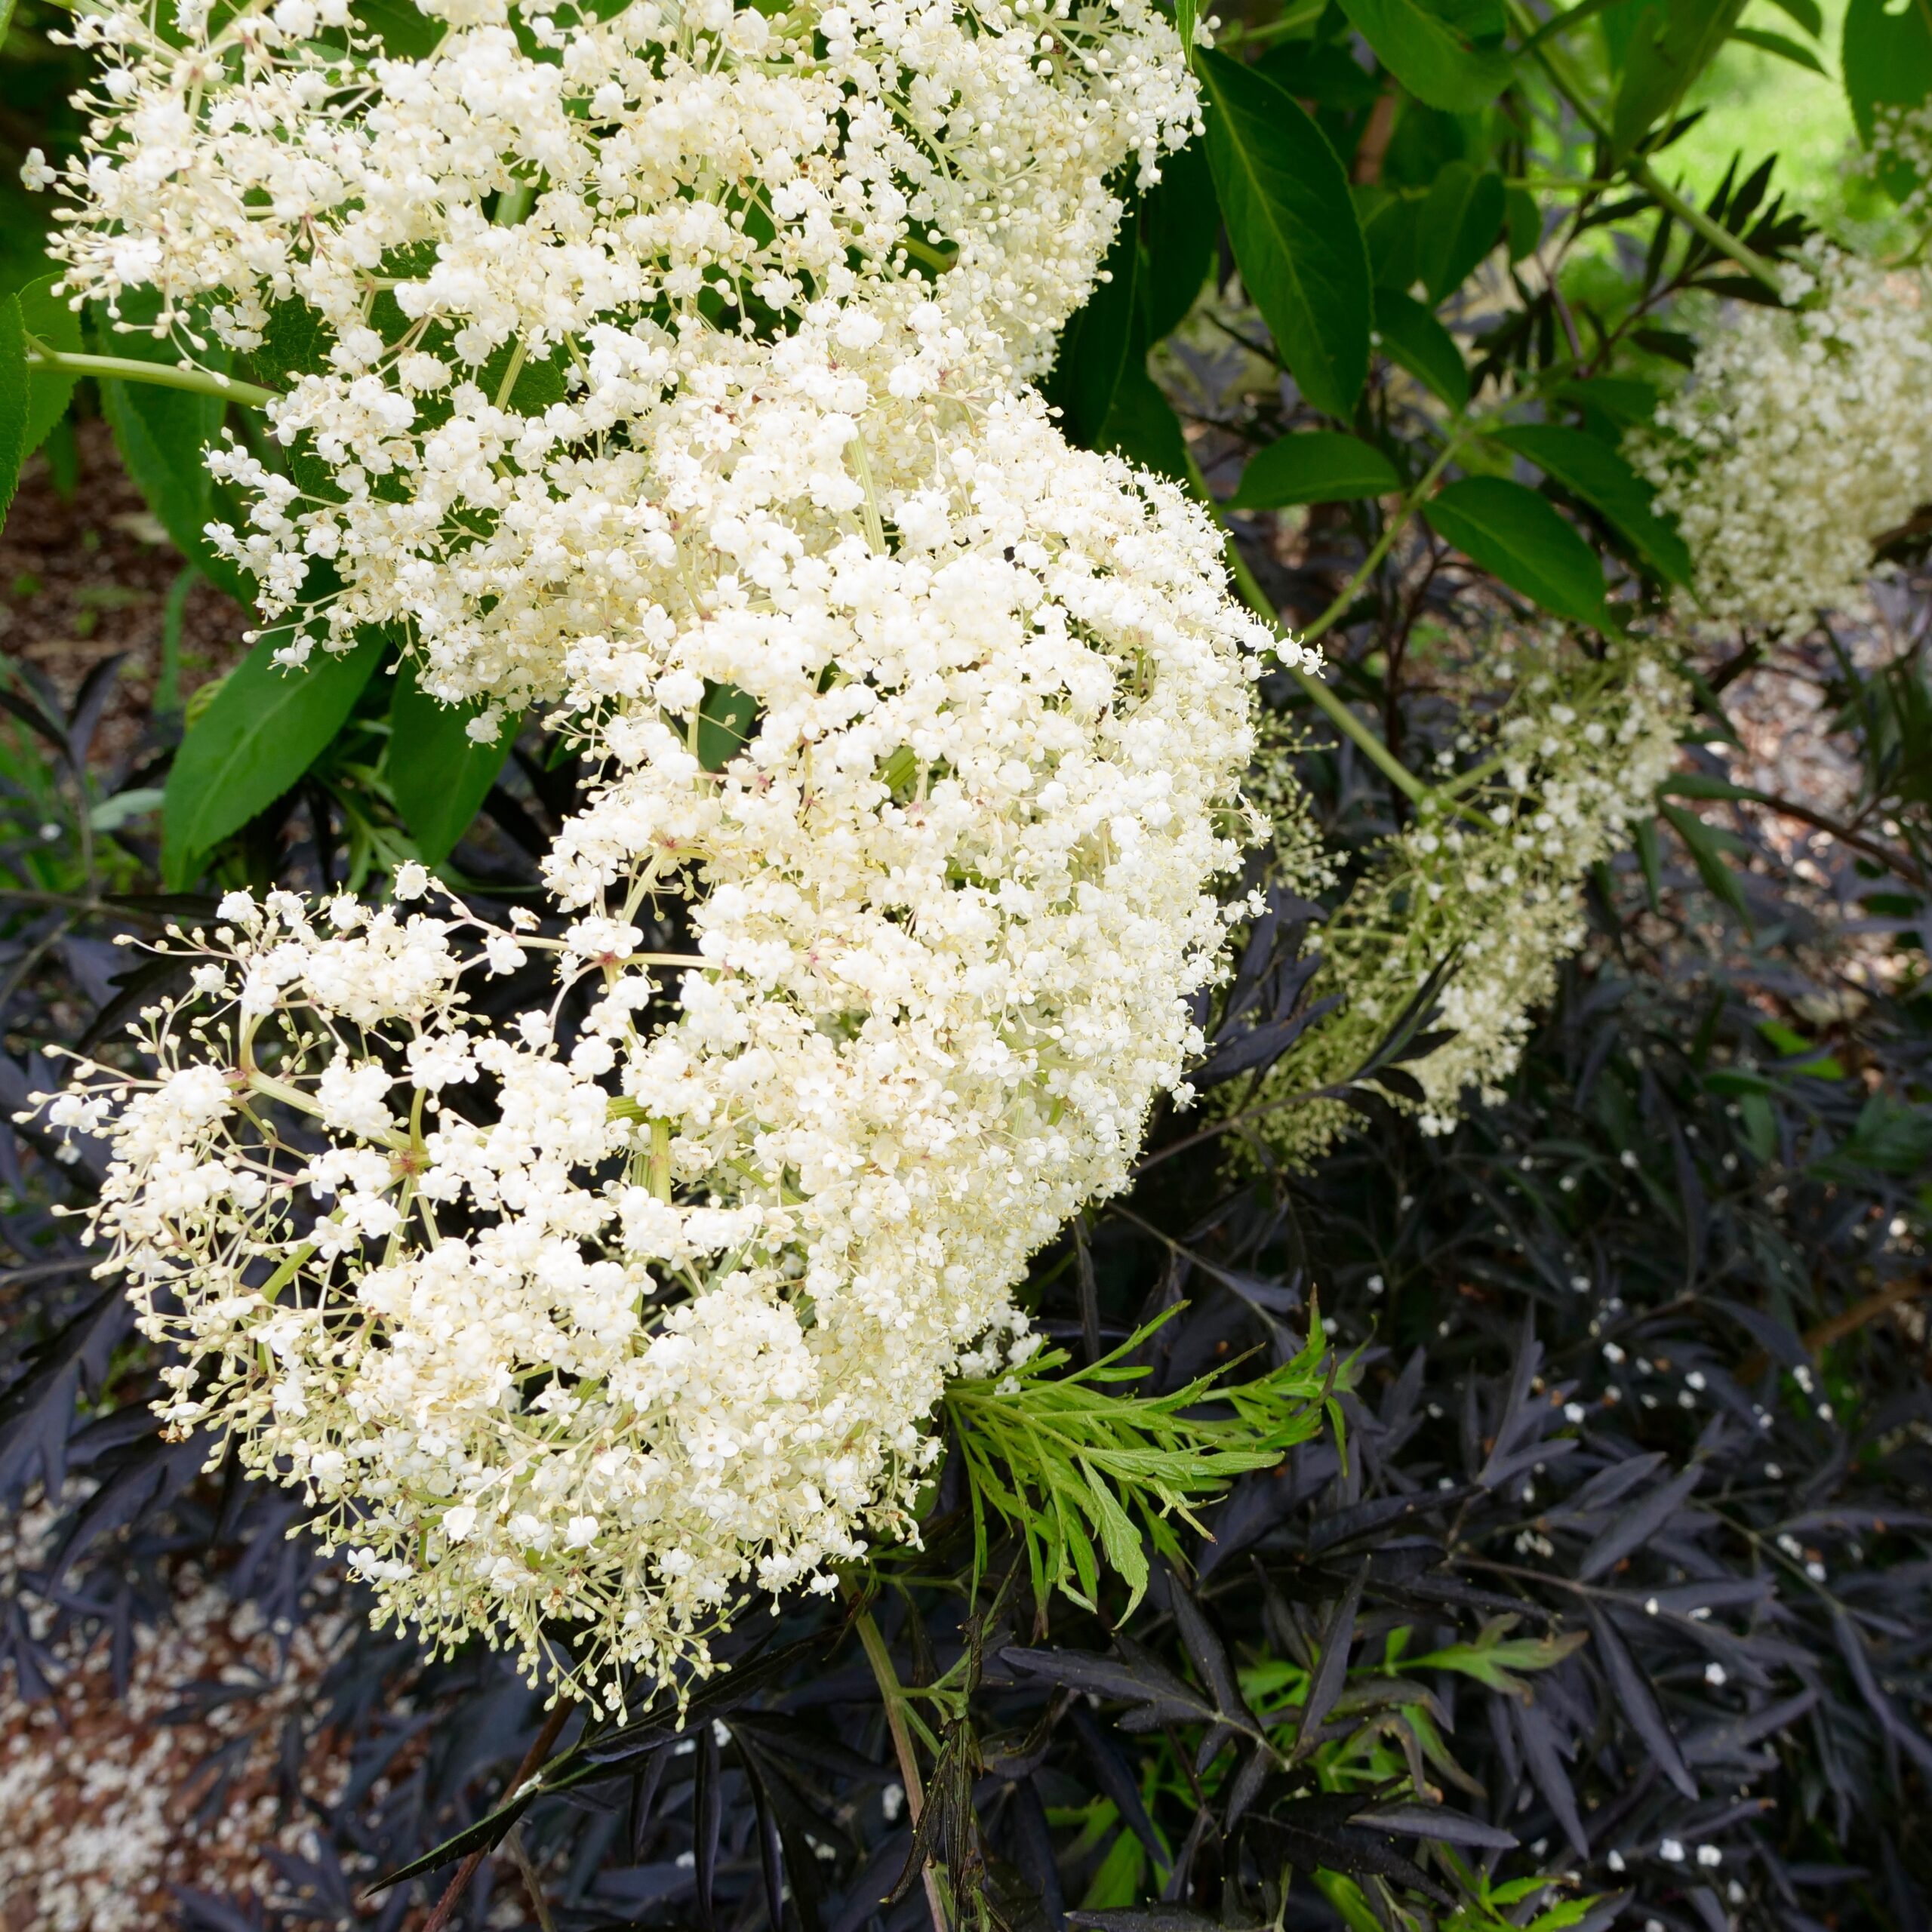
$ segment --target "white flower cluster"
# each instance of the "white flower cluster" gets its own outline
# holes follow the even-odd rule
[[[1696,602],[1707,620],[1761,625],[1787,635],[1807,629],[1820,611],[1858,608],[1873,571],[1872,545],[1932,497],[1932,293],[1923,271],[1889,269],[1834,251],[1819,249],[1807,267],[1789,270],[1789,309],[1741,304],[1701,344],[1687,386],[1631,445],[1632,458],[1657,487],[1659,506],[1674,516],[1696,559]]]
[[[66,177],[65,287],[118,306],[126,291],[160,291],[153,328],[192,348],[208,335],[275,371],[291,340],[312,350],[268,419],[294,460],[272,466],[238,447],[217,465],[251,503],[247,527],[210,533],[257,577],[264,614],[288,628],[290,662],[372,623],[408,625],[438,696],[555,697],[559,635],[630,635],[702,509],[660,441],[734,432],[771,344],[806,319],[876,403],[1011,386],[1043,368],[1060,325],[1087,295],[1121,209],[1107,183],[1131,161],[1146,178],[1198,118],[1179,42],[1148,0],[869,0],[734,8],[729,0],[638,0],[615,10],[538,0],[423,0],[434,52],[392,58],[358,30],[344,0],[258,0],[230,16],[182,0],[175,34],[157,32],[143,5],[111,0],[76,29],[109,61],[91,151]]]
[[[1318,989],[1344,994],[1345,1006],[1275,1066],[1258,1100],[1326,1087],[1352,1076],[1438,971],[1437,1028],[1452,1036],[1401,1069],[1420,1084],[1423,1097],[1390,1094],[1432,1134],[1451,1128],[1472,1091],[1492,1102],[1518,1059],[1535,1009],[1554,990],[1558,962],[1584,937],[1577,893],[1589,868],[1620,848],[1626,825],[1653,810],[1654,790],[1675,762],[1688,698],[1684,685],[1641,645],[1620,646],[1598,663],[1553,637],[1514,637],[1476,667],[1481,681],[1509,691],[1501,708],[1462,731],[1455,749],[1487,776],[1481,786],[1444,786],[1439,804],[1389,841],[1321,935],[1327,961]],[[1289,1158],[1312,1158],[1345,1130],[1352,1116],[1341,1102],[1326,1101],[1259,1115],[1254,1128]]]
[[[254,503],[238,554],[325,648],[372,620],[401,623],[441,696],[557,703],[601,774],[546,862],[563,935],[485,929],[405,867],[390,910],[230,895],[218,931],[181,937],[195,991],[148,1017],[151,1078],[94,1069],[54,1117],[114,1143],[99,1226],[156,1334],[180,1344],[170,1419],[232,1436],[249,1466],[302,1485],[386,1607],[449,1641],[481,1631],[587,1695],[703,1656],[743,1581],[820,1587],[903,1507],[935,1446],[922,1428],[950,1371],[994,1370],[1031,1346],[1009,1294],[1029,1256],[1079,1204],[1123,1185],[1149,1106],[1198,1044],[1187,1002],[1211,972],[1228,918],[1211,888],[1235,863],[1252,670],[1273,635],[1229,602],[1214,528],[1171,485],[1066,445],[1022,381],[1091,282],[1118,210],[1103,181],[1183,137],[1195,110],[1177,42],[1142,0],[973,8],[945,0],[763,11],[635,3],[611,14],[450,5],[433,54],[383,57],[306,0],[183,18],[186,51],[118,8],[91,29],[125,56],[65,242],[74,288],[160,288],[166,326],[248,348],[293,307],[334,345],[272,414],[289,474],[225,455]],[[467,989],[552,953],[556,997],[505,1029],[474,1017]],[[689,951],[646,950],[668,921]]]
[[[1894,189],[1909,180],[1909,183],[1897,202],[1900,220],[1922,226],[1932,209],[1932,100],[1910,103],[1872,103],[1872,122],[1866,146],[1851,159],[1847,170],[1849,177],[1883,183],[1889,181]]]

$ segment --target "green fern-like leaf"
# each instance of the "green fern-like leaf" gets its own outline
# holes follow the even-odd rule
[[[1068,1352],[1050,1348],[995,1377],[955,1382],[946,1395],[946,1414],[964,1464],[974,1531],[974,1586],[986,1572],[990,1539],[1000,1530],[1019,1536],[1025,1544],[1035,1603],[1042,1607],[1056,1591],[1089,1610],[1094,1607],[1103,1562],[1130,1586],[1129,1613],[1143,1595],[1150,1573],[1146,1544],[1177,1564],[1184,1560],[1171,1519],[1203,1529],[1194,1511],[1218,1499],[1238,1475],[1275,1466],[1289,1449],[1318,1433],[1325,1410],[1340,1427],[1333,1397],[1340,1374],[1312,1309],[1308,1343],[1294,1359],[1264,1375],[1237,1381],[1233,1362],[1163,1396],[1131,1391],[1149,1371],[1128,1359],[1177,1309],[1141,1329],[1101,1360],[1067,1374]]]

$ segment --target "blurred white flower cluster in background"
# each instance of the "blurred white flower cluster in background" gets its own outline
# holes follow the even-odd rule
[[[1696,561],[1696,617],[1709,624],[1743,623],[1792,637],[1809,628],[1820,611],[1865,609],[1875,542],[1903,526],[1932,494],[1932,309],[1922,269],[1888,267],[1814,242],[1804,265],[1785,269],[1787,309],[1740,303],[1703,337],[1684,389],[1658,409],[1656,426],[1632,435],[1629,454],[1657,488],[1657,506],[1675,518]]]
[[[1432,1134],[1448,1132],[1472,1100],[1499,1100],[1564,958],[1581,946],[1587,928],[1578,893],[1591,868],[1623,847],[1629,825],[1654,811],[1656,789],[1675,762],[1690,694],[1653,642],[1632,638],[1595,657],[1563,633],[1502,629],[1460,673],[1470,694],[1501,692],[1501,702],[1469,706],[1451,752],[1475,778],[1432,796],[1427,808],[1380,845],[1318,940],[1326,961],[1321,987],[1345,995],[1343,1010],[1284,1054],[1257,1089],[1228,1102],[1257,1114],[1251,1131],[1281,1157],[1306,1162],[1332,1144],[1353,1118],[1339,1098],[1278,1103],[1345,1081],[1364,1063],[1433,981],[1436,1014],[1423,1030],[1448,1036],[1401,1066],[1415,1091],[1392,1086],[1389,1097]]]

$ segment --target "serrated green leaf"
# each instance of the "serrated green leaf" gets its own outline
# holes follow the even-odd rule
[[[260,344],[248,358],[248,374],[266,386],[285,390],[301,376],[321,373],[329,367],[328,354],[334,336],[323,318],[306,303],[293,300],[271,305]]]
[[[1694,563],[1680,534],[1654,509],[1653,491],[1615,449],[1579,430],[1550,424],[1515,425],[1496,432],[1496,441],[1527,458],[1561,486],[1596,507],[1667,582],[1683,586],[1691,581]]]
[[[446,30],[445,22],[427,15],[404,0],[356,0],[352,10],[359,24],[379,38],[384,52],[392,57],[421,60],[435,51]]]
[[[215,698],[185,735],[168,777],[163,808],[163,873],[168,890],[179,890],[191,881],[199,860],[219,842],[296,784],[346,721],[382,657],[386,639],[373,631],[341,656],[315,650],[306,667],[285,671],[272,662],[275,640],[265,638],[224,680]]]
[[[1432,303],[1441,303],[1487,257],[1501,235],[1506,211],[1506,195],[1501,174],[1489,170],[1478,171],[1462,161],[1451,161],[1440,169],[1418,213],[1418,263],[1421,276]]]
[[[1542,235],[1542,214],[1533,193],[1519,184],[1508,187],[1506,197],[1506,227],[1509,259],[1512,264],[1529,256],[1537,246]]]
[[[1924,0],[1912,0],[1896,11],[1887,0],[1849,0],[1842,32],[1841,66],[1844,84],[1861,140],[1872,146],[1879,107],[1918,107],[1932,96],[1932,14]],[[1879,179],[1888,193],[1902,202],[1919,183],[1915,171],[1900,160],[1890,158],[1880,166]]]
[[[1377,323],[1382,347],[1389,357],[1456,411],[1466,408],[1470,396],[1468,367],[1452,335],[1428,307],[1403,293],[1386,288],[1378,291],[1376,300]]]
[[[1829,72],[1817,54],[1799,42],[1778,32],[1750,26],[1734,26],[1730,35],[1733,41],[1746,44],[1781,58],[1829,79]]]
[[[56,352],[78,352],[84,348],[79,316],[63,301],[50,293],[58,276],[51,273],[29,281],[16,292],[27,335]],[[30,371],[29,402],[21,460],[32,454],[66,414],[77,379],[58,371],[37,368]]]
[[[447,706],[421,690],[413,660],[406,660],[396,675],[389,714],[391,728],[383,768],[392,798],[423,860],[433,866],[446,859],[475,817],[515,740],[521,718],[506,718],[493,738],[480,742],[469,737],[467,726],[485,712],[482,703]]]
[[[1181,424],[1164,395],[1146,372],[1144,358],[1130,357],[1097,445],[1103,450],[1115,452],[1192,491],[1197,487]]]
[[[1198,62],[1206,100],[1208,155],[1224,220],[1246,288],[1267,323],[1284,361],[1310,403],[1332,416],[1349,416],[1367,374],[1372,306],[1367,253],[1345,174],[1325,137],[1298,103],[1277,85],[1223,54],[1203,51]]]
[[[1506,478],[1472,475],[1450,484],[1425,506],[1424,515],[1437,532],[1483,568],[1548,611],[1589,625],[1603,618],[1604,582],[1598,558],[1577,531],[1538,493]]]
[[[1645,884],[1647,903],[1654,913],[1662,910],[1660,849],[1655,820],[1649,818],[1638,819],[1632,827],[1633,842]]]
[[[1358,60],[1346,47],[1331,41],[1287,40],[1272,47],[1254,63],[1257,69],[1280,85],[1298,100],[1353,114],[1371,106],[1386,86],[1383,78]]]
[[[1654,126],[1674,118],[1689,88],[1705,70],[1735,26],[1745,0],[1654,0],[1638,14],[1631,32],[1612,117],[1612,146],[1619,157],[1631,152]]]
[[[1550,1638],[1512,1638],[1500,1634],[1515,1620],[1506,1617],[1487,1627],[1475,1641],[1451,1645],[1410,1660],[1409,1669],[1418,1672],[1425,1669],[1444,1669],[1472,1678],[1494,1690],[1512,1691],[1520,1688],[1520,1674],[1553,1669],[1588,1641],[1587,1633],[1580,1631]]]
[[[1420,278],[1417,215],[1420,198],[1364,184],[1354,189],[1379,307],[1380,295],[1385,291],[1407,291]]]
[[[1070,318],[1061,334],[1055,361],[1041,387],[1047,401],[1060,411],[1063,427],[1069,440],[1084,448],[1096,446],[1127,363],[1139,318],[1138,278],[1140,257],[1137,211],[1129,209],[1102,263],[1102,276],[1083,306]]]
[[[1772,0],[1772,3],[1780,9],[1804,32],[1814,38],[1820,38],[1824,30],[1824,16],[1817,0]]]
[[[1341,0],[1342,9],[1383,64],[1409,91],[1428,106],[1456,113],[1472,113],[1487,107],[1508,82],[1511,72],[1510,57],[1500,49],[1475,47],[1448,8],[1426,5],[1426,0]]]
[[[1400,488],[1400,478],[1383,454],[1356,436],[1342,432],[1315,430],[1294,433],[1263,448],[1248,460],[1229,508],[1273,509],[1294,505],[1353,500],[1390,494]]]
[[[0,301],[0,519],[3,519],[14,497],[25,454],[24,438],[30,406],[30,378],[26,361],[26,332],[18,301],[10,295]]]
[[[1703,771],[1681,771],[1669,774],[1658,788],[1661,792],[1674,795],[1718,800],[1764,801],[1764,794],[1752,788],[1741,786]]]
[[[1658,392],[1651,384],[1635,378],[1597,377],[1565,382],[1557,391],[1558,399],[1576,408],[1583,418],[1586,431],[1601,439],[1617,445],[1629,429],[1654,420]]]
[[[701,767],[709,772],[721,770],[745,748],[759,712],[756,699],[734,685],[707,683],[700,707],[697,752]]]

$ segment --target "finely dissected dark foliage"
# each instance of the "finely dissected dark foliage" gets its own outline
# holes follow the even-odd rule
[[[1023,1551],[994,1532],[974,1602],[971,1510],[953,1459],[930,1506],[924,1549],[882,1556],[870,1611],[928,1772],[918,1844],[989,1923],[1188,1927],[1461,1911],[1470,1924],[1573,1906],[1600,1923],[1621,1903],[1664,1924],[1914,1924],[1932,1886],[1924,1821],[1932,1540],[1918,1219],[1931,1124],[1922,1003],[1879,997],[1817,1041],[1795,1041],[1770,1017],[1823,995],[1822,933],[1756,872],[1750,889],[1784,926],[1719,964],[1642,909],[1634,864],[1614,883],[1621,922],[1568,977],[1506,1100],[1432,1140],[1358,1090],[1371,1127],[1309,1174],[1226,1180],[1225,1138],[1180,1115],[1156,1132],[1139,1188],[1041,1259],[1032,1299],[1075,1362],[1183,1303],[1138,1349],[1154,1395],[1257,1349],[1250,1373],[1300,1348],[1314,1284],[1337,1355],[1343,1428],[1247,1476],[1152,1575],[1147,1603],[1117,1631],[1124,1586],[1103,1582],[1095,1612],[1033,1596]],[[733,1667],[673,1705],[556,1734],[516,1838],[557,1925],[925,1923],[912,1832],[857,1598],[749,1617],[727,1646]],[[163,1606],[155,1570],[188,1550],[218,1552],[226,1587],[291,1620],[320,1602],[286,1497],[200,1471],[199,1447],[163,1443],[140,1402],[151,1374],[112,1284],[94,1284],[48,1198],[85,1198],[89,1161],[51,1164],[29,1142],[8,1152],[11,1362],[0,1452],[9,1495],[79,1476],[93,1486],[32,1589],[60,1620],[122,1633]],[[504,1784],[543,1722],[537,1700],[485,1654],[437,1666],[352,1619],[288,1746],[292,1762],[328,1733],[350,1768],[306,1858],[278,1854],[277,1894],[248,1906],[183,1896],[189,1924],[402,1924],[466,1851],[505,1836]],[[1239,1072],[1284,1044],[1321,980],[1296,962],[1306,928],[1291,915],[1259,924],[1205,1065]],[[134,956],[51,921],[19,928],[14,1037],[110,1006]],[[50,1690],[48,1641],[14,1610],[5,1638],[23,1695]],[[525,1911],[513,1860],[483,1865],[463,1909]],[[1690,874],[1660,881],[1678,912],[1700,905]],[[374,1878],[427,1870],[358,1905]],[[9,1061],[16,1096],[46,1072]]]

